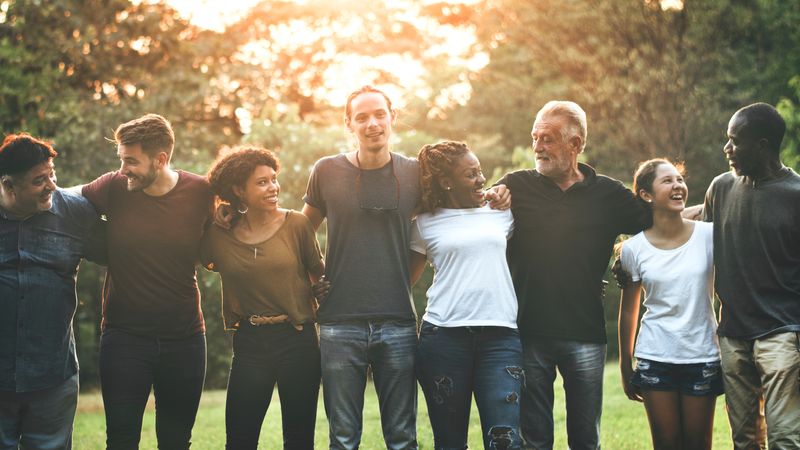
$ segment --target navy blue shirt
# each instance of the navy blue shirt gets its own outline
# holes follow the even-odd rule
[[[52,192],[52,208],[19,221],[0,207],[0,391],[27,392],[56,386],[76,373],[78,369],[72,323],[77,304],[76,275],[82,256],[86,254],[89,234],[98,216],[90,203],[80,195],[60,189]]]

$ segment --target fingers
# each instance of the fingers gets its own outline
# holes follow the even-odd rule
[[[498,185],[493,187],[486,192],[485,197],[490,203],[490,208],[498,210],[505,210],[511,208],[511,194],[505,185]]]
[[[321,303],[330,291],[331,287],[331,283],[327,280],[324,274],[317,282],[312,285],[313,294],[317,301]]]
[[[224,229],[230,229],[232,226],[233,220],[235,216],[235,211],[230,205],[226,204],[220,204],[215,210],[213,219],[215,225],[220,227]]]

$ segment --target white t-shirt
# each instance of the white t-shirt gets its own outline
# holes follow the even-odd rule
[[[624,243],[621,255],[622,267],[630,273],[633,281],[641,281],[645,294],[644,306],[646,310],[642,318],[634,353],[634,357],[669,363],[688,364],[720,360],[713,305],[713,224],[704,222],[695,222],[693,233],[687,242],[675,249],[665,250],[654,247],[641,232]]]
[[[517,302],[506,258],[506,244],[513,231],[513,217],[510,211],[497,211],[486,206],[479,208],[455,209],[438,208],[433,212],[418,215],[412,226],[411,249],[425,255],[434,268],[433,284],[427,291],[428,302],[423,319],[435,325],[449,327],[472,326],[499,326],[517,329]]]

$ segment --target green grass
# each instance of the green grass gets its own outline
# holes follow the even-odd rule
[[[606,369],[604,387],[604,405],[602,425],[602,444],[604,448],[616,450],[634,450],[651,448],[649,429],[643,405],[627,400],[621,389],[618,370],[615,364],[609,364]],[[194,429],[192,450],[218,450],[224,448],[225,436],[224,415],[225,391],[208,391],[203,394],[200,408]],[[82,393],[80,397],[74,435],[74,448],[84,450],[104,449],[105,427],[100,393]],[[365,401],[362,449],[381,449],[383,445],[377,401],[373,387],[369,384]],[[260,447],[267,450],[282,448],[279,399],[276,391],[261,432]],[[731,449],[730,432],[724,407],[724,400],[721,396],[717,403],[714,431],[714,449]],[[554,449],[567,449],[563,393],[560,378],[556,382],[556,401],[554,412],[556,438]],[[424,398],[420,391],[417,429],[420,449],[433,449],[433,441]],[[151,397],[144,420],[141,449],[156,449],[154,423],[154,411]],[[316,431],[316,448],[327,448],[327,423],[320,395]],[[482,448],[480,426],[477,411],[473,403],[469,434],[469,447],[476,449]]]

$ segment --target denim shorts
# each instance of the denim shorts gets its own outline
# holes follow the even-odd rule
[[[677,391],[684,395],[697,396],[717,396],[724,393],[720,361],[689,364],[676,364],[660,362],[644,359],[637,359],[636,369],[631,379],[631,384],[642,390]]]

